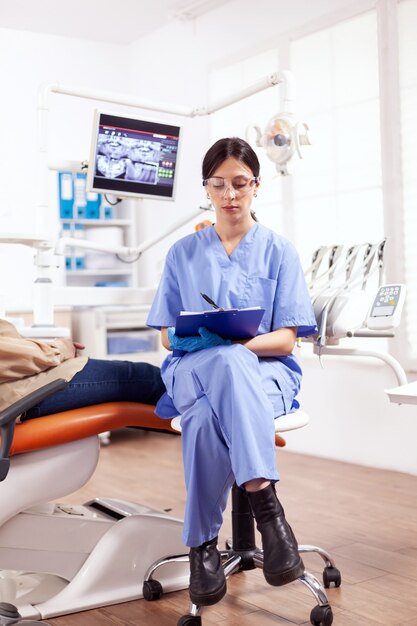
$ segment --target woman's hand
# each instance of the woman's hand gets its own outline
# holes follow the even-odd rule
[[[73,357],[77,356],[77,350],[82,350],[86,347],[80,343],[74,341],[70,338],[60,338],[55,340],[51,345],[59,349],[62,355],[62,360],[66,360]]]
[[[168,330],[168,338],[170,347],[174,350],[181,350],[187,352],[193,352],[220,345],[231,345],[231,341],[223,339],[223,338],[204,327],[199,327],[199,336],[182,337],[176,336],[174,327],[170,327]]]

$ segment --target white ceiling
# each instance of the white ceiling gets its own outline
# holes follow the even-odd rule
[[[231,0],[70,0],[0,0],[0,28],[4,28],[106,42],[116,44],[128,44],[167,24],[176,19],[191,19]]]

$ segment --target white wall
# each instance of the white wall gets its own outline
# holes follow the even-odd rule
[[[205,54],[193,23],[176,21],[171,26],[165,27],[131,45],[130,89],[139,96],[170,105],[183,105],[191,110],[207,103],[207,92],[208,86]],[[181,127],[180,157],[178,161],[176,196],[175,202],[142,200],[138,215],[139,226],[138,239],[142,241],[176,222],[180,217],[189,215],[200,206],[206,206],[206,197],[202,187],[200,173],[202,157],[208,145],[209,135],[209,121],[207,117],[184,117],[156,114],[152,116],[178,123]],[[139,263],[139,284],[157,284],[165,255],[170,245],[180,237],[192,232],[196,223],[208,216],[202,212],[200,217],[194,218],[185,226],[166,238],[159,244],[145,253]]]
[[[296,353],[300,357],[304,376],[299,400],[302,408],[307,411],[311,419],[309,426],[299,431],[287,433],[285,437],[291,450],[328,458],[362,464],[368,466],[407,472],[417,475],[417,406],[391,404],[384,390],[399,385],[391,368],[378,359],[363,357],[348,357],[322,356],[323,369],[317,356],[311,353],[311,346],[303,345]]]
[[[0,233],[33,233],[44,220],[37,210],[39,175],[37,164],[39,160],[39,151],[37,120],[37,101],[38,89],[42,84],[51,82],[120,91],[126,90],[128,82],[128,69],[124,47],[17,31],[0,29],[0,80],[3,87],[3,96],[0,100],[0,114],[2,125],[2,145],[0,203]],[[50,157],[82,160],[88,158],[91,129],[93,103],[82,102],[72,98],[52,95],[50,99],[49,140]],[[6,307],[11,308],[26,308],[31,303],[31,287],[33,278],[32,251],[21,246],[0,245],[0,293],[6,293]],[[52,236],[56,236],[58,227],[56,173],[50,173],[48,177],[49,187],[50,213],[42,227]]]

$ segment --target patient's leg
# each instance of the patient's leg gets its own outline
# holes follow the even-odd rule
[[[127,401],[155,404],[164,392],[165,387],[161,378],[159,368],[147,363],[113,360],[89,359],[85,367],[72,378],[64,390],[53,395],[28,411],[22,419],[29,419],[104,402]]]

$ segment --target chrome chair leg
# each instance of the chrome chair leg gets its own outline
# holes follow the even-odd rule
[[[323,560],[325,564],[325,567],[323,571],[323,583],[325,588],[330,588],[332,584],[336,587],[339,587],[341,584],[341,572],[337,567],[335,562],[331,555],[325,550],[317,546],[309,545],[299,545],[299,553],[317,553]]]
[[[160,599],[163,594],[163,588],[161,584],[154,576],[159,567],[172,563],[189,563],[189,554],[182,554],[180,555],[174,555],[158,559],[148,569],[145,574],[142,591],[144,599],[148,601],[152,601]]]

